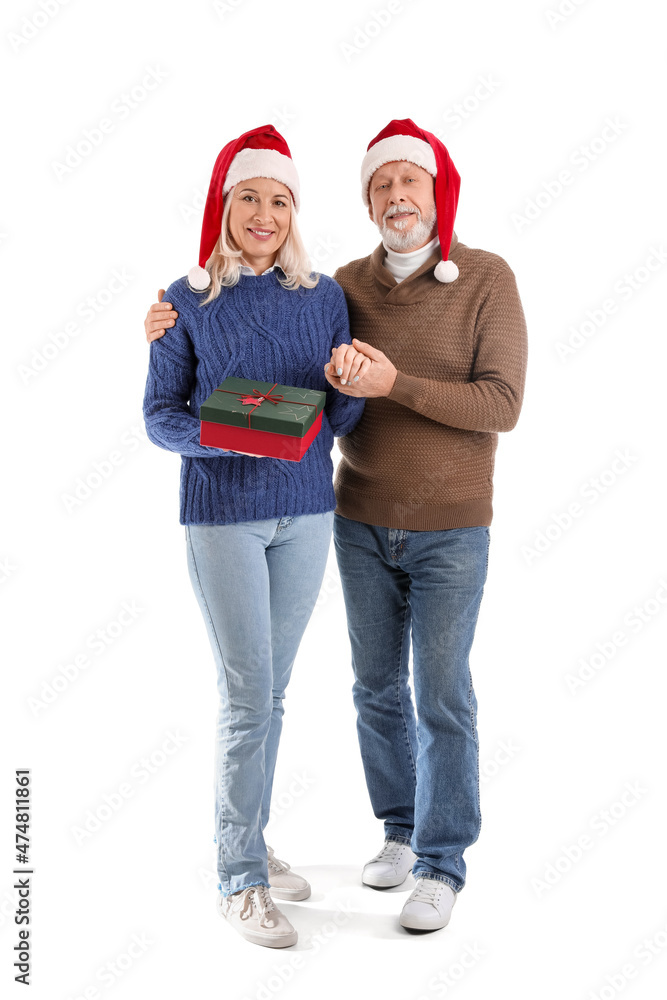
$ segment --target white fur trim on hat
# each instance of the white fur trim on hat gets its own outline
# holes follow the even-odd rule
[[[435,155],[430,144],[424,140],[408,135],[393,135],[380,140],[368,150],[362,162],[361,172],[362,190],[362,196],[365,206],[369,206],[368,188],[371,178],[377,169],[386,163],[403,160],[414,163],[427,171],[435,178],[437,171]]]
[[[289,188],[292,194],[296,211],[300,209],[300,195],[298,174],[291,158],[273,149],[265,149],[243,148],[234,157],[225,178],[223,189],[223,197],[239,182],[255,177],[267,177],[284,184]]]
[[[445,283],[450,283],[457,279],[459,272],[458,267],[454,261],[450,260],[441,260],[436,266],[434,270],[434,275],[438,281]]]

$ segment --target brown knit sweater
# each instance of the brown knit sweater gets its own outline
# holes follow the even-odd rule
[[[513,272],[501,256],[462,244],[453,233],[449,256],[459,267],[459,277],[449,285],[439,282],[432,272],[441,255],[439,247],[417,271],[399,283],[383,265],[385,250],[381,243],[371,255],[338,268],[334,276],[346,294],[352,335],[384,352],[399,371],[388,397],[368,398],[361,419],[351,433],[337,440],[342,454],[336,473],[337,514],[370,524],[413,530],[428,530],[490,525],[492,518],[493,474],[498,432],[511,430],[516,425],[523,398],[527,352],[526,323]]]

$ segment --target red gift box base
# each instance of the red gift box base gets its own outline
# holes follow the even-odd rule
[[[322,410],[304,437],[296,437],[270,432],[215,423],[210,421],[201,421],[200,441],[202,445],[242,452],[260,454],[266,457],[272,457],[299,462],[321,428]]]

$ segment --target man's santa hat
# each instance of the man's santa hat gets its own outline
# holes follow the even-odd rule
[[[269,124],[249,131],[229,143],[221,150],[214,165],[205,206],[200,245],[199,264],[189,270],[188,279],[191,286],[198,291],[205,290],[210,284],[210,276],[205,266],[220,235],[225,197],[237,183],[256,177],[267,177],[282,183],[289,188],[296,212],[300,209],[299,180],[287,142],[275,128]]]
[[[434,275],[441,282],[448,283],[455,280],[459,273],[457,265],[448,258],[457,206],[460,186],[460,177],[443,143],[435,135],[420,128],[410,119],[391,121],[370,143],[361,167],[362,196],[365,206],[370,206],[369,185],[372,176],[378,168],[389,162],[408,161],[422,167],[435,178],[434,190],[437,219],[437,229],[443,259],[436,265]]]

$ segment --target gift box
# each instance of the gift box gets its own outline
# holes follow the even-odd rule
[[[200,444],[293,461],[300,461],[321,428],[322,412],[326,399],[326,392],[228,376],[201,405],[199,415],[201,423]]]

